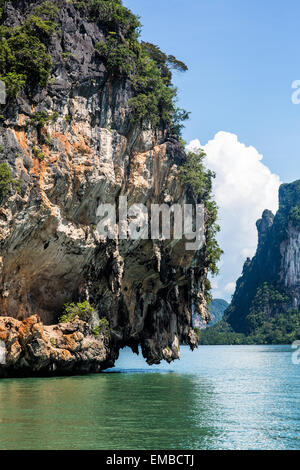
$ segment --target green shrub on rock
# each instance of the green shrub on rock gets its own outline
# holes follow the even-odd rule
[[[96,339],[101,333],[106,337],[108,337],[110,332],[108,319],[104,317],[100,319],[94,309],[87,300],[83,302],[73,303],[75,302],[65,304],[63,313],[58,319],[58,323],[67,323],[72,321],[76,317],[83,321],[88,322],[92,330],[92,333]]]
[[[0,198],[4,197],[8,192],[12,189],[18,190],[20,186],[20,182],[15,180],[12,175],[10,168],[7,163],[3,163],[1,164],[0,165]]]
[[[45,155],[40,148],[36,147],[33,147],[32,151],[33,151],[34,156],[40,160],[38,161],[43,161],[45,157]]]
[[[77,316],[82,320],[88,323],[92,320],[93,316],[94,308],[89,304],[88,300],[83,302],[73,303],[68,303],[64,305],[64,311],[62,315],[58,318],[59,323],[66,323],[71,321]]]
[[[150,125],[154,127],[159,125],[162,120],[164,125],[169,127],[171,133],[180,135],[182,128],[178,118],[185,120],[188,116],[187,112],[179,113],[175,106],[176,90],[172,83],[172,70],[187,71],[187,66],[173,56],[163,53],[158,46],[148,43],[138,41],[141,25],[139,19],[118,0],[90,0],[86,2],[73,2],[77,8],[86,9],[88,18],[93,21],[99,21],[104,26],[105,40],[99,43],[95,47],[112,79],[126,77],[130,80],[135,94],[129,101],[129,107],[132,117],[132,122],[140,124],[144,129]]]
[[[52,64],[52,60],[50,55],[47,51],[48,42],[51,36],[59,25],[54,20],[58,13],[58,8],[51,2],[46,1],[40,6],[35,9],[33,14],[19,27],[12,28],[0,26],[0,79],[5,82],[8,90],[8,95],[15,98],[23,87],[45,86],[49,77]]]
[[[54,122],[59,116],[58,112],[55,112],[50,114],[45,111],[40,111],[42,112],[36,112],[30,122],[33,125],[37,127],[41,128],[46,124],[52,122]]]
[[[105,24],[108,31],[114,31],[118,33],[121,32],[124,38],[132,38],[136,37],[141,26],[139,18],[135,15],[127,8],[123,6],[121,0],[88,0],[85,2],[74,2],[78,7],[83,8],[87,7],[89,18],[93,21],[100,21]]]
[[[118,39],[113,36],[109,36],[107,40],[99,43],[95,46],[97,51],[104,61],[106,66],[112,75],[128,75],[134,72],[135,57],[134,53],[126,43],[119,43]]]

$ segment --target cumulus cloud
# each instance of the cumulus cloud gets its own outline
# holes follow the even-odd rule
[[[218,237],[219,242],[224,252],[220,266],[220,274],[217,278],[213,292],[214,297],[220,297],[228,299],[234,290],[236,280],[240,276],[245,259],[254,255],[257,244],[257,233],[255,223],[265,209],[269,209],[276,213],[278,206],[278,190],[280,183],[280,178],[269,169],[262,161],[263,157],[253,146],[247,146],[239,141],[237,135],[222,131],[216,134],[214,138],[205,145],[201,145],[200,141],[196,139],[190,142],[188,149],[192,150],[201,147],[207,153],[206,165],[212,170],[216,172],[216,178],[214,182],[214,189],[215,199],[219,207],[219,223],[221,227],[221,232]]]

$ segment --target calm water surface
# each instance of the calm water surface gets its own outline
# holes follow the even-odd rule
[[[291,359],[292,349],[288,346],[203,346],[192,354],[186,347],[182,348],[182,360],[171,365],[147,366],[141,357],[134,356],[129,350],[124,350],[113,372],[83,377],[39,379],[0,379],[0,449],[300,449],[300,365],[293,365]]]

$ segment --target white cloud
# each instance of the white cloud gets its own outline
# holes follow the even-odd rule
[[[225,286],[224,291],[229,294],[233,294],[235,290],[236,283],[235,282],[231,282],[229,283]]]
[[[206,163],[209,168],[217,173],[214,183],[214,189],[215,199],[219,207],[219,223],[221,227],[221,232],[218,237],[219,242],[224,252],[220,266],[220,274],[218,278],[218,288],[213,291],[214,297],[223,297],[228,298],[233,291],[236,280],[240,276],[245,258],[254,255],[257,244],[257,232],[255,223],[261,216],[264,209],[269,209],[276,213],[278,206],[278,190],[280,183],[280,179],[277,175],[272,173],[268,167],[262,163],[262,155],[252,146],[247,146],[238,141],[238,137],[232,133],[221,131],[216,134],[214,138],[205,145],[201,145],[197,139],[190,142],[188,149],[203,148],[207,155]]]

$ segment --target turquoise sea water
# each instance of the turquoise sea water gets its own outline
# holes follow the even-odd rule
[[[182,347],[182,360],[171,365],[147,366],[141,357],[137,357],[128,350],[124,350],[113,372],[70,378],[0,379],[0,449],[231,449],[300,449],[300,365],[294,365],[291,359],[292,351],[289,346],[203,346],[192,353],[186,347]]]

